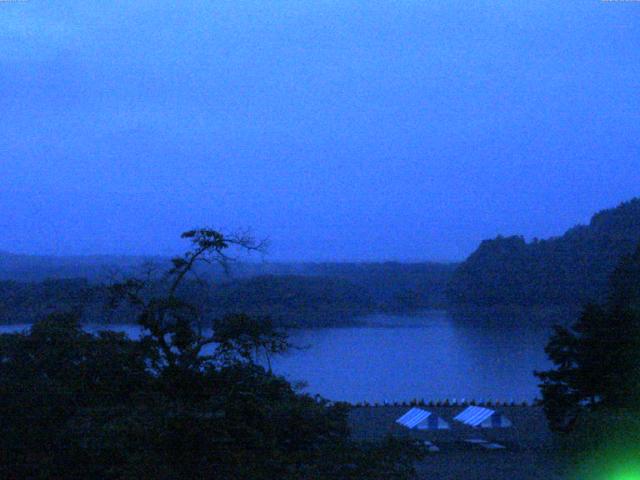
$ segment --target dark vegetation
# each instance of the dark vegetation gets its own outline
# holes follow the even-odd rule
[[[376,310],[376,304],[366,291],[346,281],[336,278],[287,276],[262,276],[211,285],[191,280],[181,286],[178,296],[189,301],[207,313],[208,319],[233,313],[244,312],[259,316],[270,316],[278,326],[325,326],[352,322],[356,316],[368,314]],[[33,323],[45,315],[61,308],[78,312],[84,323],[130,323],[131,311],[127,306],[111,311],[105,309],[109,295],[109,286],[105,284],[91,284],[85,279],[52,279],[41,282],[31,283],[11,281],[0,282],[0,322],[4,324],[13,323]],[[150,283],[159,287],[162,282],[155,278]]]
[[[0,281],[6,281],[11,280],[24,282],[37,283],[45,280],[82,278],[94,283],[102,281],[116,271],[132,272],[141,264],[150,262],[166,267],[169,263],[169,259],[159,257],[94,255],[90,256],[47,256],[14,254],[7,252],[0,251]]]
[[[104,318],[105,311],[104,307],[107,300],[107,289],[90,284],[86,279],[53,279],[35,283],[14,281],[0,281],[0,323],[4,324],[21,323],[33,323],[52,313],[59,311],[67,311],[82,312],[83,318],[88,320]]]
[[[70,265],[58,278],[39,279],[38,262],[29,265],[21,282],[15,278],[24,261],[2,256],[11,273],[0,284],[0,321],[4,323],[34,323],[28,332],[0,335],[0,478],[156,478],[311,479],[410,478],[424,451],[409,442],[388,438],[372,442],[350,437],[348,406],[305,395],[269,370],[271,357],[290,348],[282,326],[324,326],[376,311],[407,311],[444,305],[445,288],[455,266],[431,264],[333,264],[281,265],[267,273],[255,266],[239,263],[235,278],[222,276],[229,248],[261,250],[251,237],[227,237],[212,230],[195,230],[184,234],[193,249],[169,263],[160,259],[140,270],[131,265],[119,269],[120,279],[109,283],[90,266],[86,278],[65,277],[80,270]],[[596,457],[638,458],[640,439],[640,280],[640,199],[595,215],[589,226],[577,227],[558,238],[526,244],[520,236],[487,241],[453,273],[448,292],[455,303],[495,307],[499,305],[586,305],[573,326],[557,326],[546,350],[555,368],[535,374],[541,379],[542,405],[551,430],[557,432],[568,458],[583,466]],[[137,323],[144,329],[142,338],[134,341],[117,332],[86,333],[80,324],[87,321]]]
[[[375,312],[406,312],[444,306],[446,285],[455,265],[429,263],[403,264],[389,262],[385,263],[252,264],[248,263],[232,263],[227,276],[217,265],[198,265],[195,269],[203,282],[192,280],[182,283],[179,295],[208,313],[208,318],[241,312],[259,316],[269,315],[275,324],[282,326],[326,326],[352,323],[356,317]],[[126,309],[106,314],[103,307],[108,296],[108,285],[114,279],[139,274],[143,271],[151,282],[162,283],[157,274],[170,266],[167,260],[151,259],[126,259],[108,264],[108,257],[89,257],[76,260],[26,257],[0,254],[0,262],[6,270],[0,269],[0,295],[0,323],[32,323],[46,314],[61,308],[81,312],[82,322],[101,323],[106,320],[116,323],[130,322],[130,313]],[[65,276],[85,274],[84,278]],[[51,274],[51,278],[43,278],[43,274]],[[55,265],[60,267],[59,271],[52,270]]]
[[[620,257],[631,254],[640,240],[640,199],[635,199],[620,205],[616,208],[602,211],[594,215],[589,225],[573,227],[562,236],[545,240],[537,240],[527,243],[522,236],[500,237],[482,242],[480,246],[466,261],[459,265],[452,277],[449,287],[449,299],[454,304],[485,306],[506,305],[583,305],[590,302],[604,302],[610,292],[608,280]]]
[[[640,424],[637,419],[640,411],[640,278],[640,245],[634,253],[623,257],[611,276],[611,286],[608,300],[600,304],[587,305],[576,322],[569,328],[557,326],[545,350],[556,368],[535,374],[541,379],[542,401],[550,427],[561,434],[561,439],[568,451],[577,456],[581,462],[590,457],[603,459],[608,455],[640,458]],[[607,458],[610,464],[614,457]]]
[[[288,382],[258,365],[255,359],[284,352],[289,346],[286,335],[263,320],[240,314],[215,319],[212,333],[202,333],[203,311],[177,295],[198,262],[226,262],[226,250],[234,246],[244,249],[261,248],[249,237],[229,237],[212,230],[194,230],[182,236],[191,241],[192,249],[183,256],[174,259],[162,282],[132,276],[110,286],[109,297],[114,308],[126,303],[134,321],[144,329],[140,340],[130,340],[122,334],[108,331],[93,335],[83,331],[75,313],[54,313],[32,326],[28,332],[0,335],[0,477],[10,479],[207,479],[411,479],[415,461],[423,457],[424,451],[410,442],[389,438],[371,443],[351,440],[347,421],[348,407],[299,393]]]
[[[405,264],[395,262],[373,263],[234,263],[227,275],[218,265],[197,266],[194,271],[211,286],[204,290],[198,282],[184,283],[181,294],[214,316],[247,311],[254,315],[269,314],[276,325],[297,326],[326,326],[352,323],[356,317],[374,312],[409,313],[429,308],[472,309],[475,317],[478,308],[559,306],[574,309],[588,303],[602,303],[610,293],[608,280],[619,258],[631,253],[640,239],[640,200],[635,199],[594,215],[589,225],[574,227],[560,237],[526,243],[522,237],[500,237],[482,242],[478,249],[462,264],[417,263]],[[157,257],[38,257],[0,253],[0,323],[30,323],[60,305],[81,311],[85,322],[101,322],[105,317],[101,307],[105,297],[106,286],[115,276],[139,274],[141,264],[161,272],[170,265],[169,259]],[[113,313],[110,318],[113,322],[127,321],[128,312],[121,316]]]
[[[377,311],[397,312],[407,312],[429,308],[441,308],[447,305],[446,291],[448,283],[455,269],[457,264],[434,263],[430,262],[414,263],[382,262],[384,263],[328,263],[304,264],[304,274],[338,278],[349,282],[358,287],[362,288],[373,300]]]
[[[238,311],[261,317],[268,316],[279,325],[294,326],[325,326],[351,322],[356,316],[369,314],[376,310],[375,301],[364,288],[355,285],[346,280],[334,277],[308,277],[287,275],[281,276],[270,275],[250,278],[245,280],[226,283],[213,290],[209,302],[215,317]]]

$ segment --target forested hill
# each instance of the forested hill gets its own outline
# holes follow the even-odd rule
[[[318,327],[351,323],[356,317],[375,312],[378,308],[377,303],[368,294],[366,290],[343,280],[331,277],[309,277],[282,275],[278,276],[261,276],[206,286],[194,281],[186,283],[179,293],[180,297],[192,304],[203,313],[206,322],[234,313],[244,313],[258,317],[269,316],[277,326],[309,326]],[[82,321],[88,323],[133,323],[137,320],[135,311],[128,308],[109,309],[109,292],[105,285],[90,283],[85,279],[52,279],[39,282],[0,281],[0,324],[33,323],[55,312],[75,311],[80,313]]]
[[[448,288],[448,297],[451,303],[488,306],[493,305],[579,305],[590,302],[602,301],[607,297],[609,277],[622,256],[632,254],[640,241],[640,199],[636,198],[615,208],[602,211],[594,215],[588,225],[573,227],[562,236],[528,243],[520,236],[504,237],[483,241],[477,250],[455,270]]]
[[[421,262],[411,263],[389,262],[234,262],[228,274],[216,265],[198,267],[198,275],[215,285],[258,277],[269,276],[280,277],[284,276],[323,277],[344,280],[364,290],[373,298],[376,305],[383,310],[401,311],[444,306],[446,302],[446,287],[456,266],[452,263]],[[113,276],[136,276],[143,264],[153,264],[158,271],[167,271],[171,266],[169,257],[115,256],[104,255],[59,257],[53,256],[18,255],[0,251],[0,281],[11,281],[39,283],[44,281],[76,279],[85,279],[92,284],[101,284],[111,281]]]
[[[252,264],[241,263],[232,265],[233,277],[223,277],[221,272],[204,270],[199,278],[207,278],[209,287],[204,296],[201,288],[187,289],[183,294],[186,300],[196,302],[213,318],[230,313],[242,312],[259,316],[270,316],[278,325],[297,326],[325,326],[349,323],[357,317],[376,312],[402,313],[429,308],[440,308],[444,305],[447,284],[456,265],[427,263],[406,264],[388,262],[382,263]],[[108,316],[104,308],[107,300],[108,271],[119,271],[125,275],[136,273],[133,258],[125,258],[126,262],[109,262],[109,257],[94,259],[81,258],[77,261],[42,257],[24,257],[7,260],[10,256],[5,255],[5,263],[0,258],[0,323],[31,323],[54,311],[74,310],[83,312],[83,321],[97,323],[104,321],[131,322],[133,318],[126,312]],[[160,271],[168,266],[168,259],[155,259]]]
[[[115,272],[123,273],[132,272],[142,264],[151,262],[160,265],[169,266],[169,259],[157,256],[126,256],[98,255],[76,256],[56,256],[16,254],[0,251],[0,281],[40,282],[45,280],[60,279],[71,279],[84,278],[91,282],[101,282],[108,279],[111,274]]]

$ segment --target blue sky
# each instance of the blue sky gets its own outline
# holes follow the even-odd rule
[[[179,253],[179,232],[204,224],[227,230],[250,227],[258,237],[270,237],[272,260],[454,260],[466,257],[482,239],[509,233],[541,238],[559,234],[576,223],[584,223],[596,211],[640,194],[640,3],[577,0],[497,1],[204,1],[25,1],[0,4],[0,250],[43,254]]]

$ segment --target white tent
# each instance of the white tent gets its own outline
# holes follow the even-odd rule
[[[502,414],[483,407],[473,406],[469,406],[453,419],[457,421],[473,427],[486,428],[506,428],[512,426],[512,422]]]
[[[408,412],[396,420],[397,423],[411,429],[428,430],[450,429],[448,423],[441,418],[431,412],[418,408],[411,408]]]

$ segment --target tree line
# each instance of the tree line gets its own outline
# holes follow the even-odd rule
[[[569,458],[583,469],[577,478],[608,478],[614,474],[609,468],[638,468],[637,461],[640,456],[640,353],[640,244],[633,254],[623,256],[611,275],[608,298],[604,302],[586,304],[575,322],[569,327],[557,326],[546,347],[546,351],[554,366],[551,370],[535,372],[541,383],[542,403],[551,429],[559,434],[559,438]]]
[[[144,329],[141,338],[135,340],[110,330],[91,334],[83,330],[75,312],[52,313],[25,332],[0,335],[0,477],[10,479],[90,478],[95,479],[319,479],[409,479],[414,475],[413,463],[425,455],[424,447],[391,438],[375,443],[353,441],[348,434],[347,406],[304,394],[257,362],[288,350],[287,335],[267,321],[242,314],[230,315],[213,320],[213,330],[202,330],[204,312],[178,295],[197,262],[225,262],[228,248],[252,249],[260,246],[248,237],[230,237],[210,229],[187,231],[183,236],[192,246],[184,256],[173,258],[172,267],[162,275],[162,282],[149,283],[145,277],[130,277],[109,286],[109,297],[112,308],[127,305],[134,321]]]
[[[243,264],[232,264],[231,273],[239,269],[242,273],[234,277],[218,275],[207,275],[205,269],[198,270],[198,278],[190,278],[181,284],[177,295],[207,311],[209,318],[242,312],[257,316],[270,316],[276,325],[291,327],[319,327],[353,323],[359,317],[376,312],[410,312],[426,308],[442,306],[447,279],[452,268],[442,268],[433,265],[367,264],[320,264],[304,267],[304,273],[284,273],[243,277]],[[94,282],[84,278],[51,278],[40,282],[23,282],[14,280],[0,281],[0,324],[19,323],[32,323],[47,314],[60,309],[78,311],[84,323],[130,323],[130,312],[127,308],[105,311],[104,306],[108,303],[109,283],[114,280]],[[116,278],[143,274],[148,284],[162,288],[162,267],[158,264],[143,263],[139,266],[117,274]]]
[[[503,305],[580,305],[591,302],[604,302],[609,294],[609,277],[621,257],[632,253],[640,240],[640,199],[634,199],[613,209],[601,211],[593,216],[589,225],[573,227],[561,237],[527,242],[522,236],[498,237],[493,240],[483,241],[477,250],[455,270],[448,286],[448,298],[452,304],[488,306]]]

